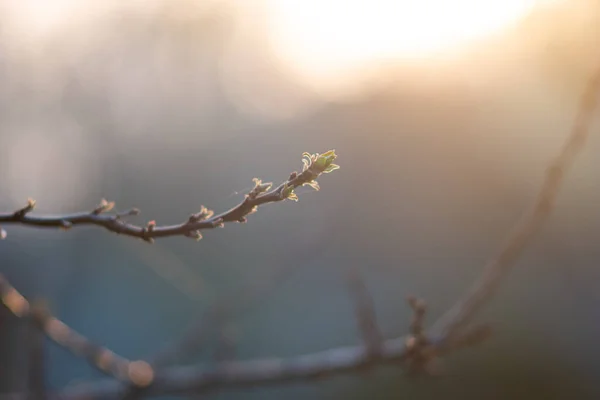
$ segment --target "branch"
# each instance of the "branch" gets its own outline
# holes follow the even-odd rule
[[[152,396],[167,394],[181,395],[202,393],[223,388],[266,385],[295,381],[307,381],[325,378],[329,376],[361,370],[376,363],[399,363],[405,359],[407,355],[405,344],[407,337],[383,341],[380,355],[374,359],[366,346],[353,346],[336,348],[324,351],[285,359],[260,359],[245,361],[219,363],[215,368],[207,367],[172,367],[156,375],[154,383],[145,390],[145,395]],[[66,390],[49,396],[50,399],[74,400],[82,399],[113,399],[121,396],[125,387],[117,381],[104,379],[91,383],[74,386]],[[20,399],[19,395],[15,395],[10,398]]]
[[[135,237],[150,242],[157,238],[173,236],[185,236],[198,240],[202,237],[200,231],[223,226],[226,222],[247,222],[247,216],[255,212],[260,205],[281,201],[287,199],[297,201],[297,197],[293,190],[300,186],[308,185],[319,191],[319,186],[315,179],[322,174],[332,172],[340,167],[332,163],[337,156],[333,149],[323,154],[303,154],[304,169],[301,173],[293,172],[286,181],[282,183],[276,188],[270,191],[272,184],[263,182],[255,177],[254,181],[255,186],[240,204],[223,213],[216,215],[210,210],[202,206],[200,212],[190,215],[188,220],[177,225],[163,226],[157,226],[155,221],[151,221],[144,227],[131,224],[124,221],[122,217],[139,214],[139,210],[135,208],[122,213],[108,214],[114,207],[115,203],[104,200],[90,212],[79,213],[59,216],[33,216],[29,213],[34,209],[36,202],[30,198],[25,207],[11,213],[0,213],[0,224],[17,224],[25,226],[68,229],[80,225],[91,225],[100,226],[114,233]],[[6,238],[6,232],[0,228],[0,238]]]
[[[50,314],[47,308],[39,306],[32,306],[0,273],[0,297],[4,305],[18,318],[34,319],[36,325],[48,338],[61,347],[69,351],[76,356],[84,357],[90,364],[102,372],[116,379],[138,386],[148,385],[153,380],[153,371],[145,361],[130,361],[118,355],[106,348],[98,345],[93,342]],[[41,345],[36,342],[36,346]]]
[[[382,341],[379,353],[374,355],[368,345],[348,346],[287,358],[268,358],[240,361],[221,362],[214,366],[173,367],[157,372],[154,382],[143,390],[145,396],[201,394],[225,388],[262,386],[301,381],[313,381],[347,373],[363,371],[373,366],[385,364],[400,365],[415,356],[415,348],[412,344],[412,335],[402,337]],[[70,400],[111,399],[122,397],[129,389],[118,381],[105,379],[89,383],[80,384],[51,395],[50,399]],[[473,333],[459,344],[463,347],[478,343],[478,339],[486,338],[481,331]],[[19,395],[12,395],[9,399],[22,400]],[[431,340],[429,345],[437,346],[440,342]]]
[[[347,282],[349,291],[354,303],[354,307],[358,328],[369,354],[375,359],[381,351],[381,346],[383,341],[383,337],[378,326],[377,322],[375,309],[372,298],[368,291],[364,280],[357,269],[351,267],[346,274]]]
[[[449,340],[461,329],[467,326],[474,316],[494,294],[503,279],[510,271],[526,247],[539,231],[553,209],[565,175],[586,143],[597,106],[600,94],[600,69],[598,69],[588,83],[581,99],[573,127],[559,154],[547,169],[545,178],[535,201],[530,211],[525,214],[515,227],[497,256],[487,263],[481,276],[461,300],[448,310],[432,328],[433,334],[440,334]]]
[[[44,338],[42,322],[43,321],[40,312],[40,306],[34,305],[30,314],[27,319],[27,331],[29,349],[28,370],[28,378],[29,400],[45,400],[46,396],[45,389],[45,380],[44,365],[45,361],[44,342]]]

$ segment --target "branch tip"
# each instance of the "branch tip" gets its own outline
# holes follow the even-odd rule
[[[151,365],[147,361],[138,360],[138,361],[129,362],[127,370],[127,377],[135,386],[140,387],[146,387],[150,385],[154,380],[154,371]]]

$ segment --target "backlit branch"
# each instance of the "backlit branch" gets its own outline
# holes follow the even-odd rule
[[[155,221],[151,221],[145,226],[138,226],[125,221],[124,217],[138,214],[139,210],[133,209],[120,213],[109,213],[114,207],[115,203],[104,200],[90,212],[86,212],[57,216],[35,216],[31,214],[36,204],[35,200],[29,199],[25,207],[10,213],[0,213],[0,225],[17,224],[25,226],[68,229],[80,225],[97,225],[115,233],[139,238],[152,243],[157,238],[172,236],[186,236],[198,240],[202,237],[200,231],[220,227],[229,222],[247,222],[247,216],[255,212],[260,205],[281,201],[287,199],[298,200],[294,191],[297,187],[308,185],[318,190],[319,186],[316,180],[321,174],[331,172],[339,168],[333,161],[338,157],[333,149],[323,154],[303,154],[304,169],[299,173],[295,172],[291,173],[288,179],[271,191],[272,183],[264,183],[258,179],[254,179],[255,186],[245,197],[241,203],[227,211],[217,215],[212,211],[202,206],[200,211],[191,215],[186,221],[176,225],[162,226],[157,225]],[[0,228],[0,238],[6,238],[6,231]]]
[[[588,83],[579,105],[573,128],[558,155],[546,170],[546,175],[536,199],[532,207],[517,224],[502,247],[498,255],[487,263],[481,276],[461,300],[454,305],[434,326],[432,330],[437,334],[441,334],[449,340],[460,330],[466,327],[473,317],[494,294],[503,279],[510,271],[526,247],[540,229],[553,209],[560,189],[566,174],[585,144],[590,132],[590,127],[597,109],[600,92],[600,69],[595,72]]]
[[[0,274],[0,298],[5,307],[16,317],[25,319],[35,324],[36,328],[40,329],[47,337],[61,347],[69,351],[76,356],[85,358],[90,364],[104,373],[121,381],[127,382],[137,386],[146,386],[153,380],[153,372],[145,361],[130,361],[116,354],[110,350],[93,342],[50,314],[49,310],[40,304],[32,304],[26,299]],[[31,374],[40,374],[36,370]],[[35,347],[40,343],[34,343]]]
[[[303,153],[303,169],[301,173],[293,172],[286,181],[271,191],[272,184],[254,178],[255,185],[240,204],[226,212],[216,215],[204,207],[197,213],[191,215],[186,222],[175,226],[157,226],[153,220],[144,228],[124,222],[123,217],[139,214],[138,209],[132,209],[125,212],[109,214],[114,209],[114,203],[104,200],[90,212],[50,217],[30,215],[36,204],[35,200],[29,199],[26,206],[11,213],[0,215],[0,221],[4,224],[18,224],[35,227],[54,227],[69,229],[77,225],[94,225],[101,226],[112,232],[140,238],[149,242],[158,237],[182,235],[197,239],[201,238],[200,230],[221,226],[226,222],[246,222],[246,217],[256,211],[259,205],[288,199],[298,201],[294,189],[300,186],[308,185],[319,191],[319,185],[315,179],[323,173],[329,173],[339,168],[334,162],[337,156],[333,150],[321,154]],[[5,306],[17,317],[30,317],[35,319],[37,326],[53,341],[78,356],[83,356],[95,367],[122,382],[128,383],[132,395],[140,392],[137,388],[148,386],[154,379],[154,368],[145,361],[130,361],[101,346],[95,344],[50,314],[47,309],[38,309],[33,313],[30,303],[0,274],[0,296]],[[224,318],[219,309],[215,309],[211,316]],[[186,341],[176,344],[175,351],[186,347]],[[0,228],[0,239],[6,238],[6,231]]]

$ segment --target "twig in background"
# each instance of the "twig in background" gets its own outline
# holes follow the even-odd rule
[[[28,386],[29,396],[28,400],[45,400],[46,394],[45,373],[44,369],[45,365],[44,336],[42,322],[42,314],[41,310],[43,306],[41,303],[34,303],[32,307],[32,311],[27,317],[27,331],[29,359],[28,360]]]
[[[412,319],[409,330],[410,334],[406,341],[407,361],[408,370],[412,374],[424,372],[433,374],[433,362],[438,357],[438,353],[427,336],[424,327],[425,323],[426,303],[422,300],[409,296],[406,301],[413,311]]]
[[[234,360],[235,358],[236,350],[240,334],[239,327],[232,321],[225,317],[223,317],[217,327],[217,342],[214,357],[216,364]]]
[[[66,349],[75,355],[84,358],[93,366],[104,373],[121,381],[129,382],[134,385],[144,386],[149,384],[153,378],[153,372],[145,361],[130,361],[118,355],[106,348],[98,345],[77,332],[55,317],[51,315],[48,309],[39,305],[32,306],[0,273],[0,297],[4,305],[17,317],[35,321],[35,325],[49,338],[61,347]],[[37,367],[34,362],[33,367]]]
[[[330,233],[313,237],[314,244],[301,247],[295,254],[285,253],[285,257],[281,263],[282,267],[276,269],[265,279],[248,284],[246,283],[217,298],[203,314],[190,324],[185,333],[179,338],[158,351],[149,362],[157,373],[168,366],[198,353],[206,346],[215,332],[219,333],[219,325],[233,319],[235,314],[246,312],[256,307],[271,296],[273,291],[278,288],[294,273],[298,270],[297,265],[302,265],[317,257],[325,251],[336,236]],[[121,398],[130,400],[141,397],[147,388],[130,386]],[[292,264],[289,259],[295,259]],[[312,251],[305,251],[308,247]]]
[[[346,278],[351,298],[354,304],[354,310],[358,328],[361,335],[369,356],[375,359],[380,355],[382,349],[383,337],[378,326],[375,309],[372,298],[369,293],[364,280],[356,268],[350,267],[346,272]]]
[[[531,210],[526,213],[515,227],[497,256],[488,262],[481,276],[461,300],[445,313],[432,328],[431,333],[435,335],[441,335],[447,340],[451,340],[454,335],[467,326],[474,316],[493,295],[504,277],[508,274],[526,247],[540,229],[554,207],[560,189],[565,175],[586,143],[597,107],[600,94],[600,69],[598,69],[590,79],[582,96],[572,130],[558,155],[548,168],[543,183]]]

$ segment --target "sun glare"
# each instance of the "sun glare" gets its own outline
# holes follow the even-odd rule
[[[312,81],[320,82],[341,79],[375,62],[422,60],[450,53],[477,40],[495,33],[525,17],[538,2],[551,0],[499,0],[493,1],[471,0],[337,0],[318,1],[297,0],[269,0],[268,14],[271,45],[282,60],[291,67],[292,71]]]
[[[44,34],[55,28],[60,24],[64,22],[72,10],[75,4],[75,0],[56,0],[52,1],[38,0],[24,0],[10,4],[9,13],[14,23],[21,29],[26,29],[31,35],[39,35]]]

